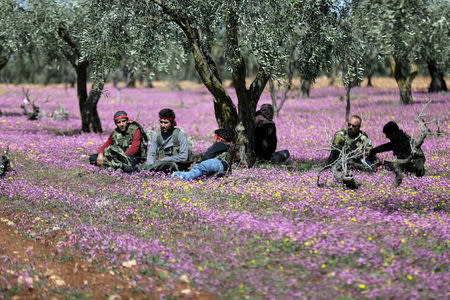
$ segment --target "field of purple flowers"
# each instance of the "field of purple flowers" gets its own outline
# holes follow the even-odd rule
[[[181,278],[197,289],[210,292],[221,298],[285,299],[318,298],[444,299],[450,297],[450,216],[450,212],[449,119],[450,94],[413,93],[415,105],[401,106],[397,90],[359,88],[352,91],[352,112],[363,116],[362,130],[368,133],[374,145],[386,142],[381,130],[385,123],[393,119],[407,132],[417,136],[420,132],[414,117],[430,99],[426,111],[428,119],[440,118],[442,135],[427,138],[422,148],[426,156],[426,174],[423,178],[406,177],[400,187],[393,188],[393,175],[383,171],[372,174],[356,173],[364,185],[358,190],[344,189],[333,181],[331,174],[325,174],[326,187],[319,188],[316,184],[317,172],[329,153],[317,149],[326,147],[333,132],[344,126],[345,103],[338,100],[345,90],[339,88],[315,88],[308,99],[289,98],[276,121],[278,136],[278,149],[290,149],[291,163],[281,166],[262,165],[251,169],[235,168],[229,177],[182,182],[163,175],[140,173],[131,175],[98,169],[88,164],[87,155],[96,151],[114,127],[112,117],[115,111],[124,110],[147,129],[158,128],[158,110],[172,106],[177,116],[177,122],[192,139],[194,153],[204,151],[211,143],[216,125],[211,96],[206,90],[168,91],[153,89],[123,89],[120,104],[115,99],[115,89],[110,87],[98,106],[105,134],[74,134],[81,126],[75,90],[59,88],[31,88],[31,98],[37,97],[43,112],[42,120],[30,121],[21,113],[22,93],[20,87],[4,86],[0,88],[0,151],[9,147],[16,169],[0,179],[0,198],[4,211],[24,213],[30,217],[15,221],[27,236],[45,238],[49,228],[58,228],[70,233],[60,240],[61,245],[106,268],[120,269],[124,262],[135,260],[140,270],[130,281],[141,291],[151,291],[153,284],[137,285],[144,275],[152,277],[157,269],[167,270],[166,282],[177,282]],[[53,115],[62,106],[70,113],[69,120],[54,120]],[[8,264],[0,264],[0,287],[13,277],[5,272]],[[269,95],[264,92],[260,104],[271,102]],[[30,218],[39,221],[39,226],[29,223]],[[8,257],[0,255],[4,263]]]

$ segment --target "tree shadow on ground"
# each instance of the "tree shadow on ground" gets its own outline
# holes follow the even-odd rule
[[[64,130],[56,128],[48,127],[43,127],[43,130],[45,130],[52,134],[53,134],[56,136],[72,136],[79,135],[83,133],[82,129],[66,129]]]
[[[23,113],[15,112],[4,112],[0,111],[0,116],[9,117],[17,117],[25,115]]]
[[[255,165],[262,168],[273,168],[282,169],[288,171],[294,171],[301,172],[314,171],[319,169],[325,165],[326,161],[325,159],[315,159],[311,160],[297,159],[288,159],[287,161],[280,163],[274,163],[270,161],[257,161]]]

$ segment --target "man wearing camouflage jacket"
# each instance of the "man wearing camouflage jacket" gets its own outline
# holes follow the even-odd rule
[[[339,150],[343,150],[348,153],[357,149],[361,152],[359,155],[356,152],[356,161],[364,159],[364,154],[367,154],[372,148],[372,143],[370,139],[366,133],[360,130],[362,118],[357,115],[353,115],[349,120],[348,127],[340,130],[336,132],[332,141],[332,147],[338,149],[333,149],[330,154],[327,160],[327,164],[331,164],[338,158],[340,153]]]
[[[133,165],[144,161],[146,157],[148,140],[147,136],[141,125],[134,121],[130,120],[126,112],[122,111],[117,111],[114,116],[114,120],[116,127],[102,147],[97,152],[97,154],[90,155],[90,163],[105,168],[109,168],[115,170],[120,169],[123,164],[129,165]]]

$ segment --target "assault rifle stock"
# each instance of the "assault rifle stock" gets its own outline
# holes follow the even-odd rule
[[[10,159],[8,158],[9,148],[10,147],[8,147],[5,153],[2,157],[0,167],[0,177],[2,177],[4,176],[6,172],[9,168]]]

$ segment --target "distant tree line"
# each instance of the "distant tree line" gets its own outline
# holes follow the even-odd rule
[[[446,91],[444,76],[449,70],[449,2],[444,0],[288,0],[272,1],[228,0],[224,1],[112,0],[0,0],[0,79],[4,82],[62,82],[76,86],[82,121],[82,130],[86,132],[102,132],[97,106],[106,81],[133,83],[140,80],[149,86],[155,77],[169,77],[175,80],[195,79],[203,83],[213,97],[216,120],[221,127],[234,129],[239,125],[245,129],[243,132],[249,166],[254,160],[254,116],[261,93],[269,82],[271,89],[283,86],[286,92],[291,88],[293,75],[301,76],[301,93],[307,96],[311,85],[318,76],[326,74],[341,78],[346,90],[347,105],[346,116],[350,113],[350,91],[366,76],[370,79],[377,71],[386,75],[384,65],[388,64],[399,88],[401,104],[412,104],[411,83],[421,67],[425,66],[432,78],[430,92]],[[236,108],[224,84],[225,79],[231,79],[238,101]],[[87,81],[92,82],[92,89],[88,92]],[[245,82],[251,78],[250,86]]]

